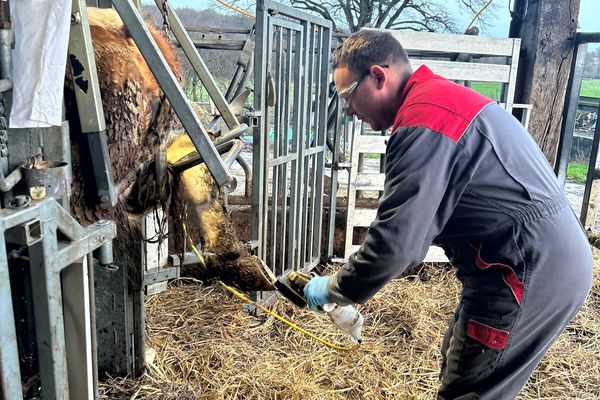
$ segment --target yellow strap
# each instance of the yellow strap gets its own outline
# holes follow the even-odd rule
[[[315,340],[329,347],[337,350],[348,351],[356,350],[360,347],[360,343],[351,347],[347,347],[335,344],[321,338],[272,311],[261,305],[253,301],[243,294],[232,287],[231,287],[219,280],[219,284],[243,301],[251,304],[282,322],[297,330]],[[200,261],[203,267],[206,265],[204,259],[194,244],[190,236],[188,235],[186,225],[183,223],[183,230],[192,249]]]
[[[228,8],[243,15],[251,18],[255,18],[256,17],[252,14],[240,9],[233,6],[229,4],[222,0],[215,0],[218,2]]]

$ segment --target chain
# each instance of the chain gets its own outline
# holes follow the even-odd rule
[[[168,33],[170,29],[169,20],[169,11],[168,0],[163,0],[162,3],[162,10],[161,10],[163,18],[163,29],[165,34],[168,38]]]

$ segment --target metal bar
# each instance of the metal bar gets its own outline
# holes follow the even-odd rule
[[[273,15],[280,14],[291,18],[298,19],[302,19],[320,26],[331,28],[331,22],[323,19],[319,17],[300,11],[296,8],[278,3],[274,1],[270,0],[259,0],[257,4],[261,3],[262,6]]]
[[[87,134],[88,145],[90,150],[92,164],[96,186],[97,200],[103,208],[115,207],[118,198],[115,188],[111,164],[107,146],[105,118],[101,98],[89,24],[87,14],[87,8],[84,0],[73,0],[72,7],[73,18],[76,22],[72,24],[69,41],[69,59],[72,72],[74,88],[82,132]]]
[[[302,179],[302,160],[300,152],[302,145],[299,135],[300,122],[299,101],[301,90],[300,84],[297,82],[299,75],[299,69],[294,77],[292,69],[292,32],[291,29],[288,33],[286,40],[285,66],[286,76],[285,96],[282,100],[286,106],[285,113],[285,120],[284,129],[286,142],[289,135],[290,123],[291,121],[292,138],[292,154],[296,155],[297,159],[291,162],[291,178],[289,208],[289,228],[287,238],[287,259],[285,272],[296,268],[298,259],[299,244],[298,241],[298,232],[300,231],[301,220],[298,215],[299,209],[299,199],[301,199],[301,193],[299,189],[299,183]],[[294,80],[293,97],[291,108],[289,98],[292,85],[292,77],[297,78]],[[292,114],[292,122],[290,119],[290,107]]]
[[[75,92],[78,108],[85,115],[81,115],[80,121],[82,132],[87,133],[105,131],[106,128],[97,73],[97,69],[93,51],[92,39],[87,14],[87,7],[84,0],[72,0],[72,11],[75,22],[71,24],[71,30],[69,40],[69,58],[73,75]]]
[[[93,389],[94,387],[93,399],[99,399],[98,384],[98,353],[97,355],[98,344],[96,326],[96,313],[95,284],[95,278],[94,269],[95,263],[93,254],[89,253],[87,256],[87,270],[89,293],[89,301],[87,305],[90,312],[90,328],[91,334],[90,341],[92,349],[91,355],[92,369]]]
[[[1,397],[5,399],[22,399],[21,377],[14,316],[8,267],[8,263],[4,233],[3,228],[0,232],[0,325],[3,327],[0,330],[0,381]]]
[[[277,160],[281,160],[283,165],[279,170],[277,180],[282,183],[279,187],[279,191],[277,195],[281,204],[281,215],[279,228],[284,239],[279,242],[280,250],[278,261],[278,268],[275,275],[282,274],[285,267],[285,258],[287,243],[285,236],[288,232],[287,223],[288,204],[287,199],[288,190],[287,179],[287,175],[288,161],[285,156],[287,154],[289,142],[288,143],[287,132],[283,135],[279,135],[280,151],[277,155]],[[282,29],[278,29],[277,42],[275,46],[275,53],[277,57],[276,74],[277,92],[276,101],[275,122],[274,131],[283,132],[282,125],[282,105],[284,104],[283,65],[283,40]],[[271,159],[270,163],[279,162]]]
[[[72,241],[68,245],[61,248],[55,248],[57,256],[61,261],[61,263],[55,266],[59,273],[61,268],[73,263],[96,249],[107,240],[116,236],[116,226],[113,221],[103,220],[86,227],[84,235],[76,240]]]
[[[56,221],[44,206],[39,214],[41,225],[41,236],[38,242],[29,247],[34,310],[42,392],[42,398],[47,399],[69,399],[68,373],[66,355],[66,351],[61,284],[59,271],[56,267],[60,259],[57,255],[57,230]]]
[[[0,92],[4,92],[9,90],[12,89],[12,80],[8,79],[0,79]]]
[[[600,43],[600,32],[578,32],[576,35],[576,39],[579,44],[588,43]]]
[[[237,139],[231,142],[232,144],[230,149],[225,155],[223,159],[225,166],[229,169],[230,169],[234,161],[237,159],[241,152],[243,148],[244,142],[241,140]]]
[[[152,38],[139,14],[130,0],[113,0],[113,4],[159,84],[169,101],[198,152],[203,158],[213,177],[219,186],[228,185],[232,180],[221,159],[188,100],[156,44]]]
[[[222,144],[226,143],[230,141],[238,138],[249,129],[248,125],[246,124],[240,124],[240,125],[230,131],[226,133],[222,136],[215,140],[214,145],[216,147]]]
[[[269,237],[270,249],[270,264],[273,271],[276,276],[278,275],[277,254],[277,250],[281,241],[277,240],[278,224],[278,207],[280,188],[285,186],[285,181],[280,187],[280,164],[272,164],[269,159],[267,162],[267,174],[272,172],[271,208],[269,212],[271,216],[270,221]],[[281,134],[279,127],[280,116],[279,114],[280,108],[276,106],[274,114],[274,127],[273,154],[272,158],[276,159],[280,156]],[[282,29],[274,30],[273,19],[269,20],[269,37],[271,39],[275,35],[279,36],[277,40],[277,50],[281,52],[281,41]],[[272,51],[269,51],[268,64],[267,70],[271,72],[272,64]],[[281,99],[276,98],[276,105],[281,104]],[[281,229],[282,234],[285,234],[285,230]],[[271,49],[270,45],[266,48]],[[276,83],[280,86],[281,82]],[[277,52],[276,55],[279,59]]]
[[[303,60],[303,79],[301,86],[307,89],[303,94],[301,102],[303,108],[302,113],[302,125],[301,129],[303,154],[302,160],[304,172],[304,179],[303,184],[304,190],[301,207],[302,213],[302,223],[305,227],[300,231],[301,237],[299,267],[303,268],[307,260],[307,247],[311,247],[312,231],[313,227],[312,224],[313,220],[311,217],[314,212],[311,208],[314,188],[314,158],[307,153],[311,146],[310,139],[310,132],[314,122],[312,115],[316,118],[317,112],[313,113],[313,107],[318,108],[318,98],[313,99],[312,93],[313,89],[315,72],[315,54],[313,50],[315,43],[315,33],[312,24],[303,21],[304,33],[304,40],[303,44],[304,50],[302,54]]]
[[[586,227],[586,223],[588,219],[589,205],[595,179],[594,177],[598,162],[598,152],[600,148],[600,123],[596,123],[596,126],[593,139],[588,168],[580,216],[580,220],[583,226]],[[600,106],[598,110],[598,115],[600,115]]]
[[[96,366],[93,362],[92,352],[96,349],[92,347],[91,316],[89,305],[90,291],[88,273],[87,257],[83,257],[80,262],[69,265],[63,270],[61,278],[62,286],[69,289],[63,291],[64,307],[64,315],[67,363],[69,367],[68,379],[70,396],[75,399],[94,399],[95,394],[94,385],[94,372]]]
[[[160,10],[164,3],[168,9],[167,18],[171,30],[175,36],[188,60],[203,84],[227,126],[231,130],[239,126],[239,122],[229,107],[227,102],[216,85],[215,81],[208,68],[199,54],[177,15],[175,11],[170,4],[159,0],[154,0],[157,6]]]
[[[325,170],[325,143],[327,131],[327,112],[329,79],[330,75],[327,73],[329,64],[329,57],[331,46],[331,29],[327,28],[321,28],[321,44],[320,48],[321,52],[321,72],[319,76],[321,79],[321,90],[317,92],[321,99],[322,106],[319,109],[320,114],[319,125],[315,132],[316,145],[315,149],[320,148],[321,151],[316,155],[317,159],[316,175],[317,179],[316,191],[315,192],[317,197],[315,207],[315,221],[314,225],[317,228],[313,245],[313,254],[321,256],[321,244],[323,215],[321,210],[323,209],[323,194]],[[330,201],[336,197],[336,193],[333,190],[330,194]],[[333,212],[335,216],[335,207]]]
[[[193,44],[196,49],[209,49],[222,50],[239,51],[243,49],[245,42],[244,40],[238,40],[216,39],[197,39],[192,41]]]
[[[265,123],[264,118],[258,118],[258,122],[253,131],[253,164],[252,173],[253,191],[252,202],[253,206],[252,221],[252,240],[258,243],[257,256],[262,259],[265,260],[265,253],[264,249],[266,241],[265,233],[266,227],[264,221],[264,216],[266,211],[265,204],[265,150],[267,138],[265,132]],[[254,80],[254,109],[260,111],[266,109],[265,102],[266,97],[263,91],[266,83],[267,67],[267,55],[272,50],[264,45],[268,42],[269,31],[268,16],[268,11],[265,7],[263,0],[257,1],[256,24],[256,35],[258,46],[256,47],[254,57],[255,61]]]
[[[228,33],[246,35],[250,34],[252,30],[240,28],[222,28],[214,27],[192,26],[187,26],[183,28],[189,32],[207,33],[222,34]]]
[[[343,122],[342,108],[338,106],[336,108],[336,120],[333,131],[334,131],[334,145],[332,151],[331,183],[330,186],[330,200],[327,225],[328,229],[327,250],[327,258],[330,263],[332,261],[334,254],[334,246],[335,228],[337,205],[338,175],[340,156],[341,137],[343,134],[342,126]]]
[[[560,185],[564,188],[572,143],[581,86],[583,78],[584,65],[587,52],[587,43],[579,44],[574,50],[573,58],[567,86],[569,88],[569,92],[565,99],[565,105],[563,109],[563,114],[559,144],[557,152],[556,163],[554,167]]]
[[[267,165],[268,168],[274,167],[279,165],[286,164],[293,161],[297,161],[298,157],[297,154],[289,154],[286,156],[281,156],[275,159],[268,160]]]

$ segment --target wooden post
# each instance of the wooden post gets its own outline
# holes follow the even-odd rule
[[[529,103],[533,105],[529,127],[530,132],[552,165],[555,163],[560,135],[560,130],[567,85],[575,42],[580,0],[565,1],[561,0],[516,0],[514,8],[514,13],[509,36],[521,38],[521,55],[518,74],[519,78],[515,95],[515,103]]]

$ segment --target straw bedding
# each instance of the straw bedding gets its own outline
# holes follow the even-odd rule
[[[174,283],[169,291],[148,298],[146,305],[149,354],[155,354],[143,376],[137,379],[110,378],[101,385],[99,398],[106,399],[429,399],[435,398],[438,381],[439,347],[447,320],[452,314],[458,299],[460,286],[451,268],[426,265],[413,274],[394,281],[360,309],[364,315],[363,344],[358,350],[347,352],[331,350],[266,315],[255,317],[244,312],[240,301],[217,286],[207,286],[197,281],[187,280]],[[545,357],[518,399],[600,399],[600,253],[595,250],[596,265],[593,291],[580,312]],[[296,308],[283,299],[277,299],[271,308],[302,326],[332,341],[349,344],[324,315]]]

